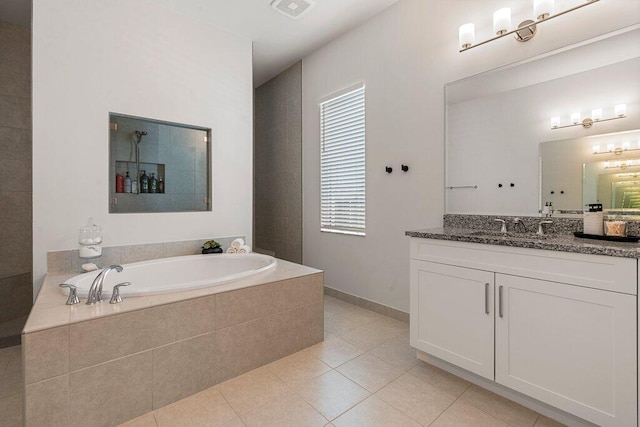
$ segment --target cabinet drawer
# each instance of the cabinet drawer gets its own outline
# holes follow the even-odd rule
[[[440,240],[411,238],[411,258],[444,264],[533,278],[628,294],[637,295],[637,263],[636,259],[553,251]]]

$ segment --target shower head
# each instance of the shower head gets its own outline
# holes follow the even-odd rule
[[[147,135],[147,132],[145,131],[139,131],[137,130],[133,133],[135,133],[137,141],[136,142],[138,145],[141,141],[143,136]]]

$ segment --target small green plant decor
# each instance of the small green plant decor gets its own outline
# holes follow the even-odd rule
[[[221,253],[223,253],[223,251],[220,244],[214,240],[210,240],[205,242],[202,246],[202,254]]]

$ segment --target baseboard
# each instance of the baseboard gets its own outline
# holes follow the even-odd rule
[[[409,313],[404,312],[384,305],[334,289],[324,285],[324,294],[344,301],[351,304],[367,309],[405,323],[409,324]]]
[[[510,400],[570,427],[597,427],[596,425],[573,415],[508,388],[497,383],[486,379],[419,350],[416,350],[418,359],[437,367],[463,379],[476,385]]]

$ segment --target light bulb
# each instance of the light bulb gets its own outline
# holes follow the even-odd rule
[[[592,112],[591,119],[594,121],[598,121],[602,119],[602,109],[600,108],[596,109],[593,109]]]
[[[593,148],[593,154],[598,154],[600,151],[600,146],[598,145],[594,145]]]
[[[581,114],[577,112],[571,114],[571,122],[572,124],[576,124],[580,123],[581,119]]]
[[[613,144],[607,144],[607,151],[609,152],[613,152],[615,149],[615,145]]]
[[[540,20],[548,18],[553,13],[554,9],[554,0],[534,0],[534,15]]]
[[[626,104],[619,104],[614,107],[615,111],[615,115],[618,117],[622,117],[626,115]]]
[[[559,126],[560,122],[560,117],[555,116],[557,117],[551,117],[551,127],[553,128],[557,128]]]
[[[625,150],[625,151],[630,149],[630,143],[628,142],[626,142],[622,144],[622,149]]]
[[[498,35],[504,34],[508,31],[511,26],[511,8],[502,8],[493,13],[493,25],[494,33]]]
[[[605,161],[604,164],[604,168],[607,169],[605,168],[610,168],[610,163],[609,161]]]
[[[459,27],[459,43],[462,49],[467,49],[473,45],[475,37],[475,25],[472,23],[468,23]]]

